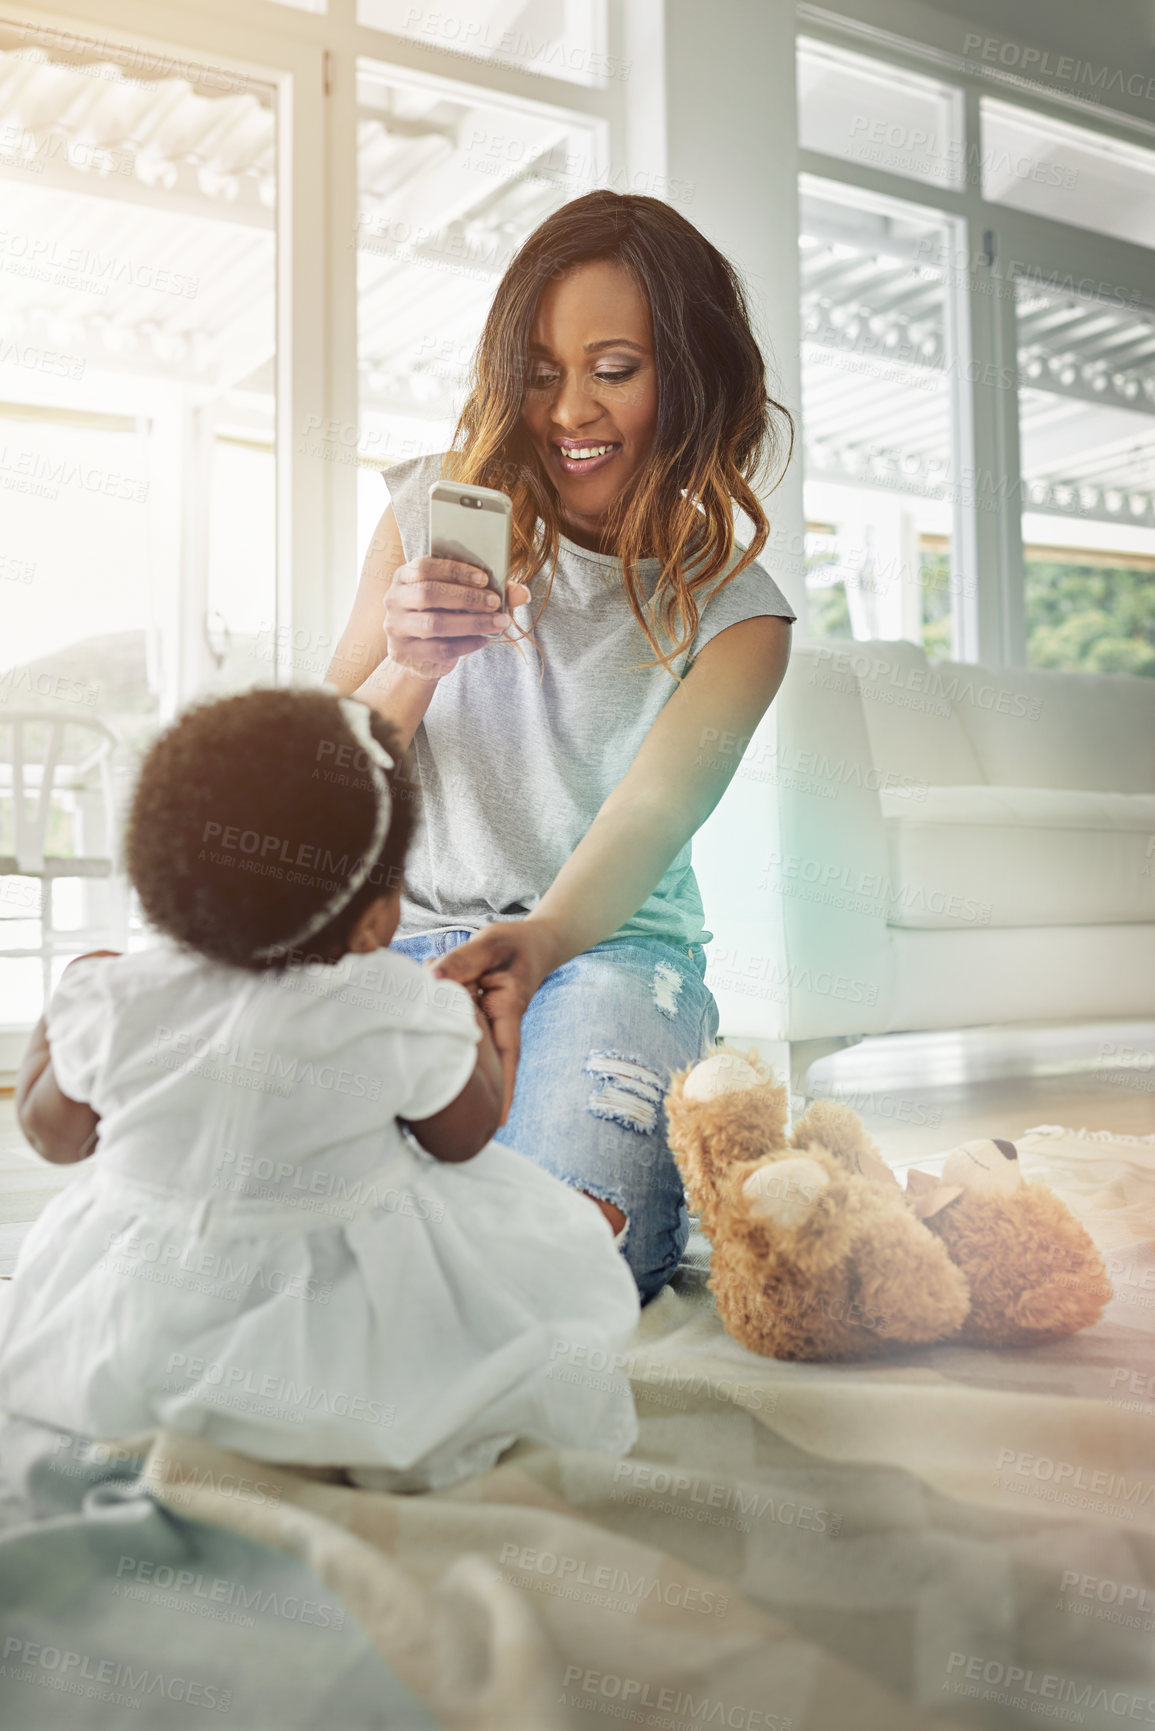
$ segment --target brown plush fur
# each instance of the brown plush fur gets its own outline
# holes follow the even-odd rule
[[[1052,1192],[1032,1184],[1011,1195],[967,1193],[924,1222],[911,1211],[896,1178],[877,1164],[882,1158],[854,1111],[833,1102],[814,1102],[787,1139],[787,1094],[752,1052],[746,1055],[759,1082],[697,1102],[683,1093],[692,1065],[674,1075],[665,1101],[670,1141],[691,1202],[713,1247],[710,1287],[726,1330],[753,1352],[790,1360],[861,1359],[944,1338],[990,1346],[1028,1345],[1065,1335],[1096,1321],[1111,1292],[1101,1260],[1083,1228]],[[743,1187],[759,1169],[799,1156],[814,1161],[827,1176],[826,1188],[809,1188],[799,1223],[791,1227],[758,1215]]]
[[[691,1200],[713,1245],[710,1285],[727,1331],[752,1351],[788,1360],[861,1359],[892,1351],[896,1345],[931,1341],[960,1328],[969,1306],[969,1288],[944,1249],[908,1211],[897,1183],[892,1190],[859,1176],[854,1158],[859,1146],[873,1147],[854,1114],[837,1106],[814,1107],[786,1142],[786,1093],[755,1063],[763,1079],[760,1085],[697,1103],[682,1096],[686,1069],[675,1076],[666,1098],[669,1139]],[[798,1153],[813,1159],[830,1178],[808,1219],[794,1230],[754,1217],[741,1186],[758,1166]],[[824,1130],[834,1148],[817,1139]]]
[[[861,1157],[865,1155],[882,1164],[882,1156],[857,1115],[849,1108],[832,1101],[815,1101],[809,1107],[796,1127],[790,1139],[790,1146],[799,1149],[808,1141],[820,1143],[849,1171],[859,1173],[862,1169]],[[898,1180],[890,1174],[894,1188],[899,1190]]]
[[[1090,1237],[1059,1197],[1039,1184],[1025,1184],[1010,1194],[994,1195],[969,1192],[926,1221],[927,1228],[944,1244],[952,1260],[968,1276],[972,1304],[959,1338],[968,1344],[995,1348],[1033,1346],[1065,1336],[1096,1323],[1113,1293],[1103,1262]]]

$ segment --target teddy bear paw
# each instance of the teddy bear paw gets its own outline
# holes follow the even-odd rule
[[[828,1173],[815,1160],[801,1156],[761,1164],[743,1181],[742,1192],[747,1201],[751,1217],[772,1222],[779,1227],[796,1228],[807,1220],[829,1183]]]
[[[760,1078],[758,1073],[748,1061],[734,1052],[723,1050],[714,1053],[697,1063],[685,1077],[682,1090],[685,1099],[698,1103],[710,1101],[723,1094],[737,1092],[758,1085]]]

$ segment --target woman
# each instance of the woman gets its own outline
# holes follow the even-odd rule
[[[513,500],[513,563],[503,611],[475,568],[428,557],[428,485],[442,475],[443,456],[407,460],[385,472],[392,503],[381,519],[329,680],[373,705],[413,744],[421,783],[422,826],[408,864],[397,948],[478,992],[504,1065],[505,1103],[499,1138],[592,1197],[612,1224],[646,1303],[673,1275],[690,1230],[680,1178],[666,1142],[663,1097],[671,1071],[698,1059],[717,1035],[718,1010],[705,984],[703,909],[690,864],[690,839],[718,802],[738,762],[708,742],[751,735],[786,672],[793,612],[757,558],[769,528],[751,484],[779,452],[778,421],[790,418],[768,395],[740,284],[728,263],[674,208],[648,197],[597,191],[560,208],[527,239],[501,280],[478,347],[469,395],[444,464],[456,480],[503,489]],[[748,549],[734,543],[734,503],[756,527]]]

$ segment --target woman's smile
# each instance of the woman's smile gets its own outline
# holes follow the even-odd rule
[[[622,449],[620,442],[595,440],[558,440],[552,441],[561,466],[565,473],[573,475],[584,475],[601,468],[611,461]]]

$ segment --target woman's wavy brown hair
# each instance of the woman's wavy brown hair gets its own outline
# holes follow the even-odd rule
[[[776,487],[794,450],[793,417],[767,392],[764,361],[752,331],[744,286],[726,258],[673,207],[653,197],[599,190],[567,203],[546,219],[519,248],[498,287],[473,360],[468,393],[443,468],[447,479],[508,492],[513,504],[511,578],[528,582],[549,565],[543,608],[552,588],[563,525],[559,498],[521,417],[533,369],[528,349],[543,288],[586,261],[609,260],[629,270],[650,303],[658,390],[657,428],[650,463],[616,499],[604,525],[607,544],[618,552],[629,606],[654,651],[654,660],[678,678],[670,662],[692,644],[700,618],[699,598],[726,570],[735,549],[732,507],[736,502],[754,525],[754,536],[718,590],[755,560],[767,541],[769,525],[755,489],[786,449]],[[644,613],[638,561],[648,555],[662,561],[652,611],[673,646],[663,651]]]

